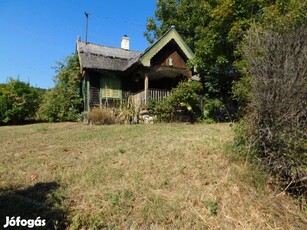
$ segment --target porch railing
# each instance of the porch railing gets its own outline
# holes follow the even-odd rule
[[[170,90],[158,89],[154,89],[150,88],[149,90],[148,88],[147,102],[151,100],[158,101],[164,100],[167,97],[171,95],[171,91]],[[145,91],[143,90],[141,91],[140,91],[131,95],[130,94],[129,101],[133,104],[135,108],[139,108],[144,106],[146,104],[145,99]]]

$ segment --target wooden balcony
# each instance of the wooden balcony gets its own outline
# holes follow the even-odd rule
[[[135,107],[136,108],[140,108],[145,106],[147,102],[151,100],[158,101],[164,100],[167,97],[171,95],[171,91],[170,90],[158,89],[153,89],[149,88],[148,90],[148,94],[146,97],[145,93],[145,90],[140,91],[131,95],[130,94],[129,100]]]

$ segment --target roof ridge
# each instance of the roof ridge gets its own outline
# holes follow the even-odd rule
[[[135,59],[140,57],[136,57],[124,58],[113,55],[106,55],[94,53],[89,53],[92,55],[98,57],[112,58],[113,59],[125,60],[129,61]],[[86,53],[83,51],[81,51],[81,53]]]
[[[141,56],[143,56],[143,54],[144,54],[149,50],[156,44],[172,30],[176,30],[175,26],[173,24],[166,32],[155,41],[148,47],[143,51]]]
[[[123,48],[111,46],[108,46],[100,44],[88,42],[77,41],[78,43],[82,43],[86,45],[93,45],[103,47],[114,49],[122,50],[126,51],[135,52],[142,53],[142,51],[132,50],[129,49],[129,50]]]

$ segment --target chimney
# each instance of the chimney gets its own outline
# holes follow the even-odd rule
[[[125,34],[122,38],[121,43],[121,48],[124,49],[129,50],[130,40],[128,36],[126,35]]]

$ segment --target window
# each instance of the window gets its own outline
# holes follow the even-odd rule
[[[169,66],[173,66],[173,59],[171,58],[169,58]]]
[[[101,98],[103,99],[108,98],[112,98],[121,99],[122,97],[121,82],[119,78],[109,77],[102,77],[100,81],[100,86]]]

